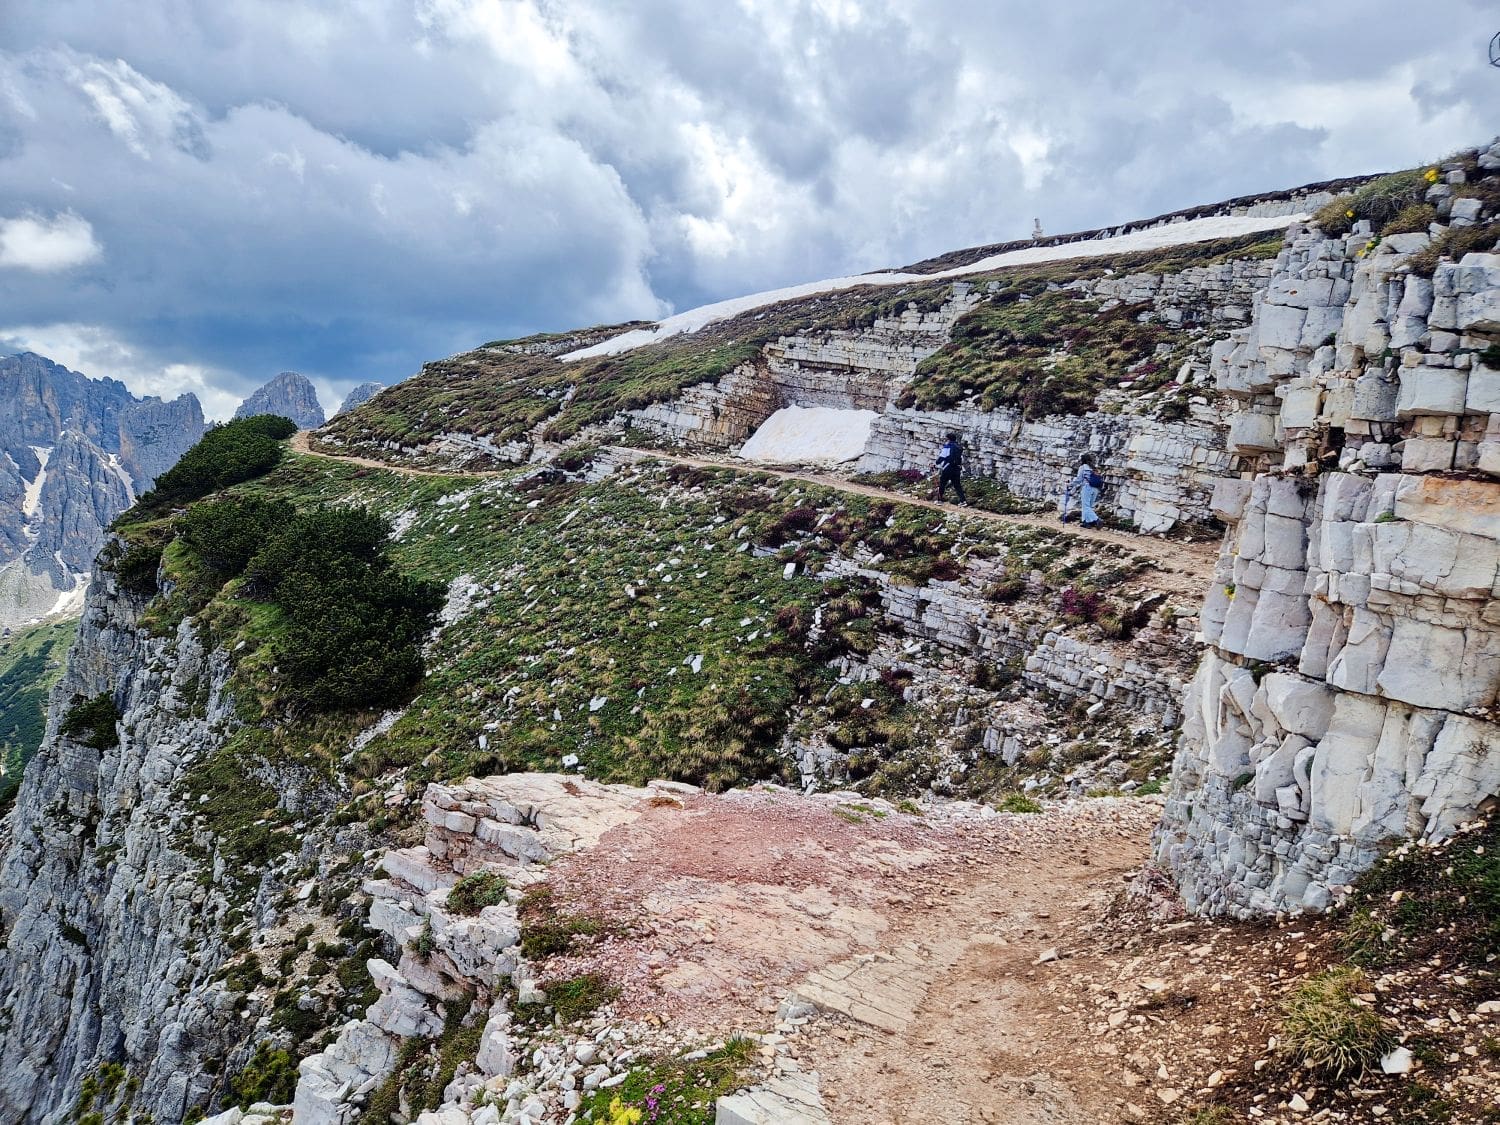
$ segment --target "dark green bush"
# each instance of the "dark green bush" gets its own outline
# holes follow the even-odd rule
[[[118,745],[117,724],[121,715],[110,694],[106,692],[86,700],[81,696],[76,696],[68,713],[59,726],[60,734],[98,750],[110,749]]]
[[[547,1002],[565,1023],[573,1023],[590,1015],[600,1007],[610,1003],[620,995],[621,989],[597,973],[587,973],[574,978],[547,982],[542,987]]]
[[[259,550],[295,517],[295,509],[289,503],[252,497],[244,497],[192,505],[177,526],[179,537],[200,559],[227,579],[239,575]]]
[[[353,708],[387,700],[419,680],[424,670],[420,647],[444,599],[442,586],[402,576],[393,569],[383,550],[390,526],[366,509],[320,508],[294,517],[250,560],[244,574],[253,593],[267,598],[284,612],[286,628],[273,640],[287,698],[317,710]]]
[[[157,591],[156,580],[163,552],[162,545],[153,543],[132,543],[115,562],[113,568],[121,584],[125,589],[144,597],[152,597]]]
[[[229,1082],[232,1099],[243,1109],[257,1102],[268,1102],[274,1104],[286,1104],[292,1101],[297,1081],[297,1063],[287,1050],[272,1050],[266,1043],[261,1043],[243,1070]]]
[[[260,415],[212,427],[171,469],[164,473],[120,522],[134,522],[155,517],[199,499],[218,489],[265,474],[277,464],[281,455],[280,442],[296,432],[296,426],[288,419],[272,415]]]

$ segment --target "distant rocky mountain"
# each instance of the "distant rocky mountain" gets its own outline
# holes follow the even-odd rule
[[[274,414],[289,418],[302,429],[311,429],[322,425],[327,420],[315,389],[309,379],[297,372],[283,371],[262,386],[241,403],[234,415],[236,419],[266,414]]]
[[[365,382],[352,389],[345,398],[336,412],[335,416],[345,413],[367,402],[385,388],[383,384],[376,382]]]
[[[6,628],[81,606],[83,590],[107,525],[199,439],[205,429],[200,403],[191,393],[169,402],[155,397],[137,399],[117,380],[88,378],[31,352],[0,358],[0,627]]]

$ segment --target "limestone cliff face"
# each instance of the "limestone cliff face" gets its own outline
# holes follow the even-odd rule
[[[1315,228],[1296,231],[1248,325],[1214,347],[1214,378],[1239,407],[1230,419],[1229,445],[1248,469],[1216,490],[1214,510],[1230,527],[1202,618],[1207,651],[1185,699],[1184,735],[1156,852],[1196,911],[1242,914],[1325,906],[1394,839],[1443,839],[1500,792],[1500,365],[1500,254],[1476,253],[1438,264],[1430,280],[1410,268],[1429,235],[1401,234],[1379,239],[1359,228],[1346,238],[1328,239]],[[1430,196],[1456,224],[1480,219],[1478,199],[1453,200],[1444,182]]]
[[[134,1106],[161,1121],[180,1121],[214,1084],[203,1060],[229,1054],[241,1024],[221,988],[209,979],[223,961],[226,901],[200,878],[201,862],[184,854],[185,819],[191,815],[172,788],[193,752],[216,742],[233,724],[231,703],[222,690],[229,670],[225,654],[204,652],[189,621],[170,637],[151,637],[138,628],[139,599],[118,589],[111,573],[96,570],[68,669],[52,698],[45,741],[28,769],[11,818],[11,844],[0,869],[0,929],[6,936],[0,959],[0,1119],[15,1122],[60,1121],[73,1104],[81,1082],[106,1062],[122,1063],[139,1086]],[[115,746],[100,751],[58,731],[75,697],[91,698],[109,693],[121,713]]]
[[[121,383],[107,379],[90,379],[31,353],[0,358],[0,627],[9,627],[53,613],[78,611],[87,574],[111,521],[200,438],[205,428],[201,408],[191,393],[169,402],[156,398],[135,399]]]
[[[1085,414],[1028,420],[1016,409],[985,410],[977,405],[937,411],[898,407],[897,400],[922,361],[946,344],[957,320],[981,301],[984,292],[959,281],[947,303],[932,313],[912,308],[862,329],[783,338],[717,384],[691,388],[678,399],[629,412],[631,423],[660,438],[719,448],[737,447],[775,410],[784,406],[826,406],[879,411],[857,469],[867,472],[914,468],[926,472],[949,430],[962,434],[968,470],[999,482],[1016,495],[1042,501],[1057,500],[1082,451],[1095,455],[1110,486],[1109,507],[1147,532],[1168,530],[1179,522],[1207,522],[1214,483],[1231,472],[1234,457],[1224,444],[1224,413],[1203,394],[1191,399],[1184,418],[1158,419],[1138,411],[1137,398],[1127,387],[1101,395],[1098,409]],[[1159,323],[1194,326],[1203,340],[1177,372],[1179,385],[1206,383],[1212,340],[1248,321],[1253,302],[1270,278],[1271,262],[1244,258],[1169,274],[1143,273],[1070,282],[1068,288],[1109,307],[1121,304],[1149,306]]]
[[[312,383],[304,376],[296,372],[283,371],[259,388],[236,409],[235,419],[267,414],[279,415],[290,419],[302,429],[310,429],[322,425],[325,420],[324,412]]]

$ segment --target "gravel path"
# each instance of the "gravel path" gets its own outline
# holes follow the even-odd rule
[[[714,459],[656,450],[606,447],[623,460],[638,462],[661,460],[696,467],[766,475],[784,480],[795,480],[846,493],[938,511],[942,513],[995,524],[1041,527],[1059,531],[1067,537],[1095,542],[1153,559],[1158,569],[1157,577],[1145,579],[1163,591],[1199,598],[1212,575],[1219,548],[1218,541],[1180,541],[1101,528],[1064,527],[1051,515],[1000,514],[913,496],[847,480],[830,473],[790,468],[768,468],[728,459]],[[368,458],[312,450],[309,431],[299,431],[289,443],[297,454],[321,457],[369,468],[422,477],[494,477],[512,470],[456,470],[448,472],[397,465]]]

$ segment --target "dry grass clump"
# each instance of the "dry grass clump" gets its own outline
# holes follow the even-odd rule
[[[1392,1045],[1395,1039],[1385,1020],[1358,996],[1369,988],[1364,972],[1351,966],[1340,966],[1312,976],[1295,989],[1283,1005],[1282,1046],[1303,1064],[1334,1078],[1360,1073],[1375,1063]]]

